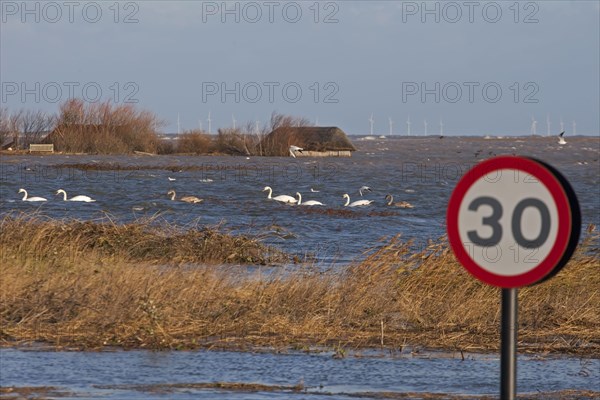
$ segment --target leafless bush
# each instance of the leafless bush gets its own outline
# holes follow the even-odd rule
[[[272,112],[270,123],[271,127],[271,131],[281,127],[289,127],[312,126],[311,122],[305,117],[299,117],[282,114],[276,112]]]
[[[9,119],[10,115],[8,108],[0,107],[0,145],[4,144],[5,141],[7,141],[11,134],[11,127]]]
[[[130,153],[136,151],[155,153],[158,148],[159,142],[156,132],[161,123],[153,112],[136,110],[133,105],[113,105],[108,101],[101,103],[86,103],[80,99],[71,99],[61,105],[57,122],[57,127],[47,140],[55,144],[55,148],[60,151],[71,152],[96,153]]]
[[[250,150],[252,146],[251,139],[238,128],[235,129],[231,128],[218,129],[218,134],[216,140],[216,150],[220,153],[236,155],[244,155],[248,156],[252,154]]]
[[[0,144],[12,138],[12,147],[16,149],[23,149],[34,143],[40,143],[55,125],[55,117],[47,113],[40,110],[20,110],[11,113],[7,108],[0,109]]]
[[[207,154],[214,151],[214,145],[211,136],[205,132],[197,129],[185,131],[177,138],[177,150],[179,153],[198,154]]]

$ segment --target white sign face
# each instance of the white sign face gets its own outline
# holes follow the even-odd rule
[[[483,269],[493,274],[503,276],[516,276],[531,271],[541,263],[550,253],[556,240],[558,229],[558,217],[557,206],[550,191],[538,180],[530,175],[515,169],[503,169],[483,176],[473,183],[464,196],[458,212],[458,228],[460,239],[473,261]]]
[[[449,201],[447,213],[447,229],[449,242],[457,258],[470,273],[485,283],[506,288],[530,285],[543,280],[560,270],[574,251],[579,237],[580,217],[578,202],[572,189],[564,177],[552,167],[542,162],[522,157],[502,156],[487,160],[475,166],[464,175],[456,186]]]

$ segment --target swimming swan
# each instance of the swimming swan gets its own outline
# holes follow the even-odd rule
[[[318,201],[313,200],[305,201],[307,202],[302,202],[302,198],[300,193],[298,192],[297,191],[296,195],[298,198],[298,205],[312,206],[317,205],[323,206],[324,204]]]
[[[195,203],[200,203],[204,200],[194,196],[184,196],[179,199],[179,200],[183,202],[197,204]],[[176,197],[176,193],[175,190],[169,190],[167,194],[173,202],[174,201]]]
[[[67,195],[65,191],[63,189],[59,189],[56,193],[56,195],[63,194],[63,201],[87,202],[94,202],[97,201],[85,195],[81,195],[75,196],[69,199],[67,199]]]
[[[265,191],[269,191],[267,199],[271,199],[279,202],[295,204],[297,201],[294,197],[286,195],[279,195],[275,197],[272,197],[272,188],[268,186],[267,186],[262,190]]]
[[[394,203],[393,201],[393,197],[391,194],[387,194],[385,197],[385,198],[388,202],[387,203],[388,206],[394,206],[402,208],[414,208],[414,206],[408,202],[404,201],[402,201]]]
[[[47,199],[46,198],[38,197],[29,197],[28,199],[28,194],[26,190],[22,188],[20,189],[19,189],[18,193],[24,193],[24,198],[23,196],[22,201],[38,202],[39,201],[47,201]]]
[[[345,202],[344,206],[354,207],[359,206],[366,206],[370,205],[373,201],[374,200],[360,200],[350,203],[350,197],[348,194],[344,194],[343,197],[344,198],[346,199],[346,204]]]

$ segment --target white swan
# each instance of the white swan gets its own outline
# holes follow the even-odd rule
[[[558,136],[559,140],[558,144],[561,145],[563,145],[567,143],[564,138],[563,136],[565,132],[566,131],[562,131]]]
[[[404,201],[402,201],[394,203],[393,201],[393,197],[391,194],[387,194],[385,198],[388,202],[387,203],[388,206],[394,206],[402,208],[414,208],[414,206],[408,202]]]
[[[295,152],[297,152],[302,153],[303,149],[303,148],[294,145],[290,145],[289,150],[291,156],[295,158],[296,158]]]
[[[302,198],[300,193],[298,192],[297,191],[296,195],[298,198],[298,205],[313,206],[317,205],[324,206],[324,204],[318,201],[312,200],[302,202]]]
[[[204,200],[194,196],[184,196],[179,199],[179,200],[183,202],[197,204],[195,203],[200,203]],[[174,201],[176,197],[176,193],[175,190],[169,190],[167,194],[173,202]]]
[[[94,202],[97,201],[85,195],[81,195],[75,196],[69,199],[67,199],[67,195],[65,191],[63,189],[59,189],[56,193],[56,195],[63,194],[63,201],[87,202]]]
[[[28,197],[28,194],[26,190],[22,188],[20,189],[19,189],[18,193],[24,193],[24,198],[23,196],[22,201],[39,202],[43,201],[47,201],[47,199],[42,197]]]
[[[373,201],[374,200],[360,200],[350,203],[350,197],[348,194],[344,194],[343,197],[344,198],[346,199],[346,204],[345,202],[344,206],[354,207],[359,206],[366,206],[370,205]]]
[[[359,193],[361,197],[363,196],[363,192],[371,192],[371,188],[367,186],[363,186],[359,189]]]
[[[265,191],[269,191],[267,199],[271,199],[279,202],[295,204],[297,201],[294,197],[286,195],[279,195],[275,197],[272,197],[272,188],[268,186],[267,186],[262,190]]]

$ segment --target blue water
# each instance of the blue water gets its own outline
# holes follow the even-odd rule
[[[569,180],[577,193],[582,210],[584,224],[600,222],[598,202],[600,139],[588,137],[572,138],[563,147],[557,144],[555,138],[515,138],[493,139],[448,137],[443,139],[433,138],[403,138],[354,141],[359,150],[350,158],[292,158],[183,156],[2,156],[0,162],[0,213],[19,211],[30,213],[35,212],[58,218],[101,219],[109,215],[114,221],[125,222],[145,217],[156,217],[179,224],[220,225],[234,232],[258,234],[266,241],[300,256],[309,255],[326,265],[333,263],[342,265],[361,255],[364,250],[377,244],[381,238],[401,234],[406,240],[415,238],[417,245],[445,234],[445,215],[448,199],[458,179],[477,162],[495,155],[512,154],[537,157],[557,167]],[[263,187],[272,186],[275,195],[302,193],[304,200],[320,200],[327,207],[292,207],[267,200]],[[342,195],[347,192],[353,201],[361,198],[357,190],[365,184],[373,189],[362,198],[374,200],[373,206],[359,209],[344,208]],[[88,171],[72,167],[58,169],[54,166],[77,163],[134,166],[139,170]],[[61,187],[70,195],[86,194],[96,199],[97,203],[64,203],[54,194]],[[165,193],[174,188],[179,195],[195,195],[205,199],[204,204],[194,205],[170,201]],[[21,202],[18,188],[26,188],[31,196],[42,196],[51,200],[45,204]],[[396,201],[407,201],[415,205],[414,209],[400,209],[386,206],[384,196],[392,193]]]
[[[0,354],[1,386],[52,386],[70,391],[77,398],[133,399],[144,398],[205,399],[214,398],[259,399],[315,398],[346,399],[348,394],[363,392],[405,392],[485,395],[497,395],[499,388],[499,357],[495,355],[466,354],[463,362],[460,354],[442,353],[424,353],[416,357],[407,352],[394,357],[372,353],[338,359],[333,358],[331,353],[308,354],[302,353],[281,354],[196,351],[151,352],[147,351],[79,352],[26,351],[14,349],[1,349]],[[521,356],[518,360],[518,393],[552,392],[565,389],[600,390],[600,359],[583,359],[568,357]],[[147,392],[149,384],[204,383],[211,382],[233,382],[291,386],[303,383],[307,393],[282,392],[237,393],[212,389],[179,389],[163,394]],[[317,393],[333,393],[331,397]]]

